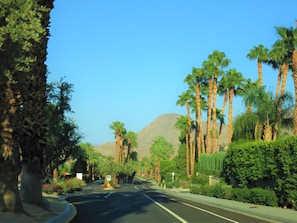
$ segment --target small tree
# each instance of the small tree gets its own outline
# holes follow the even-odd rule
[[[173,155],[174,151],[173,145],[168,142],[163,136],[157,136],[152,145],[150,148],[151,158],[153,165],[154,163],[155,169],[155,179],[159,182],[161,179],[160,170],[160,166],[161,160],[168,160]]]

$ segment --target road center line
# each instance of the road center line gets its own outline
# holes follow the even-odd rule
[[[188,222],[179,216],[177,215],[173,212],[167,208],[156,201],[152,199],[152,198],[147,195],[143,193],[143,194],[146,198],[150,200],[163,209],[173,216],[181,222],[184,223],[188,223]]]

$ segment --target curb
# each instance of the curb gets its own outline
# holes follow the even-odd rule
[[[72,204],[66,201],[65,201],[63,197],[59,197],[59,200],[66,203],[66,206],[63,212],[60,214],[52,218],[44,222],[46,223],[68,223],[76,216],[77,212],[76,207]]]

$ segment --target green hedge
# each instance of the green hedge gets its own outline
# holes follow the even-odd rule
[[[224,161],[226,154],[225,152],[218,152],[220,153],[208,154],[201,154],[199,162],[197,163],[198,165],[198,169],[197,167],[198,172],[207,175],[212,175],[216,177],[220,177],[223,170]]]
[[[278,198],[278,202],[280,206],[294,207],[297,202],[297,136],[292,136],[273,141],[267,142],[259,141],[255,142],[239,143],[229,144],[224,163],[224,173],[225,181],[235,186],[244,188],[245,187],[249,188],[258,187],[269,187],[275,190]]]
[[[270,189],[256,188],[249,189],[247,188],[233,188],[230,186],[225,184],[207,185],[193,184],[191,185],[190,186],[190,192],[194,194],[196,194],[213,197],[225,199],[235,200],[236,201],[255,204],[261,205],[272,206],[278,206],[277,197],[274,191]]]

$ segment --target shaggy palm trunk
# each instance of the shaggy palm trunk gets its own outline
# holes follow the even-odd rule
[[[217,137],[217,131],[216,114],[216,107],[217,89],[217,77],[214,77],[213,84],[213,102],[212,113],[213,117],[212,121],[213,123],[212,129],[211,146],[211,153],[216,153],[218,151],[216,139]]]
[[[186,169],[187,177],[190,177],[189,168],[189,136],[188,129],[186,129]]]
[[[295,50],[293,51],[292,60],[292,65],[293,77],[295,93],[295,101],[294,118],[294,135],[297,135],[297,50]]]
[[[47,148],[47,124],[46,105],[47,107],[46,90],[47,68],[45,64],[47,52],[47,47],[49,32],[50,12],[53,7],[53,0],[40,0],[37,4],[42,7],[46,7],[48,10],[41,11],[41,24],[47,32],[41,38],[40,42],[34,43],[33,48],[30,52],[30,55],[36,59],[29,72],[26,73],[26,78],[21,90],[21,94],[23,102],[22,112],[23,118],[20,145],[22,150],[23,166],[22,174],[21,195],[22,200],[28,202],[37,203],[43,206],[44,202],[42,196],[41,183],[41,179],[44,169],[44,155]]]
[[[211,153],[211,147],[210,149],[211,143],[211,122],[212,110],[211,106],[212,98],[212,86],[213,86],[212,82],[212,78],[209,78],[209,83],[208,81],[209,89],[207,107],[208,107],[207,114],[207,124],[206,140],[206,153],[209,154]]]
[[[278,100],[280,89],[281,82],[282,76],[282,66],[283,66],[282,64],[278,70],[278,75],[276,88],[275,99],[275,104]]]
[[[0,112],[1,112],[1,127],[0,138],[1,142],[0,153],[0,211],[6,211],[19,212],[23,211],[23,206],[21,201],[19,192],[18,187],[18,176],[20,172],[20,156],[19,149],[18,145],[14,136],[15,127],[17,123],[16,114],[16,104],[15,95],[11,87],[12,83],[5,78],[6,80],[1,80],[1,84],[0,88],[1,92],[4,92],[3,96],[0,100],[1,100]]]
[[[194,157],[192,157],[193,151],[192,136],[192,132],[191,131],[192,127],[191,123],[190,110],[189,103],[186,103],[187,113],[188,123],[189,139],[189,144],[190,152],[189,150],[190,155],[190,159],[189,157],[190,163],[190,176],[194,173],[192,172],[194,168],[193,169],[192,163],[192,159],[193,161]]]
[[[258,68],[259,83],[259,87],[262,87],[263,79],[262,63],[262,61],[260,60],[258,60],[257,64]]]
[[[196,84],[195,92],[196,90],[196,95],[195,99],[196,103],[196,132],[197,150],[197,155],[198,161],[200,160],[201,148],[201,141],[202,129],[199,123],[201,120],[201,110],[200,93],[200,84],[198,81]]]
[[[231,143],[232,141],[233,132],[232,115],[233,111],[232,110],[233,106],[233,102],[234,90],[232,87],[229,91],[229,105],[228,122],[228,143]]]

